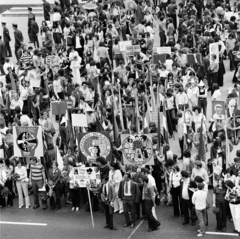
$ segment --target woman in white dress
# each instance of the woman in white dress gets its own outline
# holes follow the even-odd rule
[[[98,35],[95,35],[93,39],[94,47],[93,58],[96,63],[99,63],[100,61],[100,59],[98,55],[97,54],[97,50],[99,46],[100,40]]]
[[[111,165],[111,170],[109,172],[109,181],[114,187],[116,195],[118,195],[119,188],[120,183],[122,180],[122,174],[120,170],[119,164],[114,162],[112,162]],[[123,206],[122,202],[118,196],[117,196],[115,200],[114,201],[114,212],[118,212],[118,210],[120,214],[123,213]]]
[[[74,48],[72,48],[70,53],[69,55],[69,59],[71,62],[70,68],[72,69],[73,78],[72,82],[74,83],[72,84],[76,84],[77,83],[81,85],[82,81],[81,83],[80,68],[81,60],[82,60],[77,51],[74,50]]]

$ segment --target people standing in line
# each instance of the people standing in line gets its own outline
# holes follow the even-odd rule
[[[17,53],[20,48],[22,44],[24,39],[23,36],[22,32],[18,29],[18,25],[16,24],[12,24],[14,30],[15,44],[15,55],[18,61],[19,59],[18,55]]]
[[[6,22],[2,22],[3,32],[3,40],[5,44],[7,52],[7,57],[12,57],[12,53],[10,45],[11,39],[9,31],[7,27],[6,26]]]

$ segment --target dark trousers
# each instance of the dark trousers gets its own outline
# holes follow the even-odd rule
[[[232,55],[232,50],[230,50],[229,53],[230,69],[232,72],[235,68],[234,59],[233,53]]]
[[[35,206],[39,206],[39,194],[43,195],[42,199],[41,199],[43,206],[47,206],[46,193],[47,192],[39,192],[38,189],[41,189],[43,186],[43,181],[41,180],[37,180],[39,181],[32,181],[32,185],[34,197],[34,204]],[[43,198],[44,196],[44,200]]]
[[[5,44],[7,52],[7,57],[12,57],[12,53],[11,49],[10,44],[9,42],[5,42]]]
[[[152,212],[153,204],[152,200],[144,200],[144,204],[146,213],[146,216],[148,221],[148,225],[149,229],[153,229],[153,230],[158,228],[160,226],[160,222],[153,216]]]
[[[20,48],[20,46],[15,46],[15,55],[17,60],[19,60],[17,53],[17,52]]]
[[[161,47],[165,46],[166,42],[166,36],[164,32],[160,32],[159,34],[160,38],[160,45]]]
[[[2,185],[0,185],[0,207],[5,207],[6,205],[5,199],[6,198],[2,197],[1,193],[3,189]]]
[[[72,206],[75,207],[80,207],[80,189],[70,189],[70,193],[72,200]]]
[[[3,67],[3,66],[5,62],[5,58],[0,58],[0,74],[5,75],[5,73]]]
[[[173,24],[176,30],[177,28],[177,15],[175,14],[171,15],[173,14],[169,15],[169,18],[170,16],[173,20]]]
[[[184,219],[185,222],[189,222],[190,218],[192,222],[195,222],[196,219],[195,210],[193,210],[193,205],[191,201],[192,200],[187,200],[182,198],[182,207],[183,211]]]
[[[171,188],[172,202],[173,204],[174,216],[179,216],[182,211],[183,210],[180,210],[181,205],[180,204],[180,186],[175,188],[173,187]]]
[[[219,212],[217,214],[216,212],[217,228],[219,230],[223,230],[221,229],[226,228],[227,218],[227,210],[228,210],[227,206],[228,202],[226,201],[222,202],[216,202],[216,207],[219,208]]]
[[[108,228],[113,228],[113,212],[114,208],[108,204],[106,204],[104,206],[105,212],[106,224],[110,227]]]
[[[140,218],[141,212],[140,214],[140,209],[142,206],[142,216],[145,217],[146,215],[145,211],[144,200],[141,199],[143,198],[141,198],[139,203],[135,203],[136,213],[136,218]]]
[[[206,117],[207,102],[207,99],[203,98],[205,99],[201,98],[199,98],[198,102],[198,106],[202,109],[203,109],[203,113]]]
[[[13,181],[11,180],[7,180],[5,184],[5,188],[6,186],[9,190],[11,194],[8,195],[7,205],[13,206]]]
[[[33,39],[33,43],[35,47],[35,48],[39,48],[39,43],[38,36],[34,36]]]
[[[61,191],[61,187],[57,188],[54,188],[55,196],[54,198],[54,196],[50,197],[50,204],[51,208],[59,208],[60,210],[61,206],[61,197],[62,193]]]
[[[133,200],[129,199],[130,200],[123,199],[123,207],[125,218],[126,223],[129,224],[130,224],[135,222],[135,204]]]
[[[173,132],[176,128],[176,119],[175,114],[175,110],[174,108],[170,110],[166,110],[167,123],[168,127],[168,131],[170,136],[173,136]]]

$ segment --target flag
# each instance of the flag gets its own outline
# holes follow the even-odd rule
[[[119,109],[120,113],[119,111],[120,115],[120,119],[121,123],[122,131],[124,130],[124,124],[123,117],[122,102],[121,100],[123,99],[121,97],[120,86],[118,92],[119,90]]]
[[[148,134],[149,132],[149,117],[147,117],[147,102],[146,102],[147,100],[145,96],[143,94],[142,96],[143,112],[143,127],[142,125],[143,132],[144,134]]]
[[[96,120],[96,132],[100,132],[105,130],[104,129],[98,118]]]
[[[205,157],[206,159],[205,155],[206,155],[204,142],[203,135],[203,120],[202,118],[200,131],[199,146],[199,153],[198,151],[199,158],[201,161],[205,161]]]
[[[167,123],[166,113],[165,104],[163,104],[163,115],[162,119],[163,123],[162,122],[163,126],[163,138],[166,143],[169,144],[168,130]]]
[[[157,151],[160,152],[161,152],[161,126],[160,115],[160,111],[158,111],[158,123],[157,132],[158,140]]]
[[[113,135],[114,143],[117,148],[120,147],[121,142],[120,137],[119,129],[117,123],[116,119],[113,104],[112,107],[112,119],[113,131]]]
[[[135,126],[136,124],[136,130],[138,135],[140,133],[140,129],[139,116],[138,100],[138,96],[136,94],[135,100],[135,104],[136,118],[136,122]]]

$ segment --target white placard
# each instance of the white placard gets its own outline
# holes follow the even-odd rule
[[[73,128],[74,126],[79,127],[88,127],[87,118],[85,114],[73,114],[71,115],[72,117],[72,124]]]
[[[213,62],[212,57],[213,54],[215,54],[217,58],[216,58],[215,62],[218,63],[219,63],[219,43],[217,42],[215,43],[213,43],[209,44],[210,61],[210,64]]]
[[[126,46],[132,46],[132,42],[130,41],[120,41],[119,44],[119,48],[121,52],[125,52],[126,50]]]
[[[171,47],[157,47],[157,53],[160,54],[170,54],[171,56]]]

